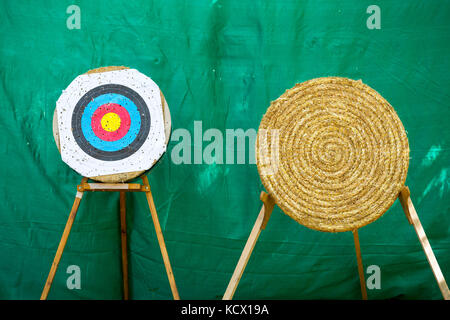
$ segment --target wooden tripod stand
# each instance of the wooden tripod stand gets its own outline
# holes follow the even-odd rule
[[[223,300],[231,300],[235,292],[253,250],[261,231],[265,228],[273,210],[275,203],[274,199],[269,195],[262,191],[260,198],[263,205],[248,239],[223,297]],[[408,221],[414,228],[424,251],[433,273],[444,299],[450,301],[450,294],[449,289],[430,245],[411,200],[409,188],[405,186],[400,193],[398,197]],[[362,295],[363,300],[367,300],[367,294],[359,240],[358,233],[358,229],[352,231],[354,239],[355,248]]]
[[[164,240],[147,176],[140,176],[144,184],[132,183],[88,183],[88,178],[82,178],[81,184],[77,186],[77,191],[75,199],[61,239],[54,259],[40,299],[43,300],[47,299],[48,294],[52,284],[54,277],[75,218],[80,202],[85,191],[95,191],[120,192],[120,210],[121,232],[122,265],[123,279],[123,296],[124,300],[129,300],[128,275],[127,240],[126,215],[126,201],[125,192],[144,192],[146,196],[151,214],[156,233],[172,293],[175,300],[179,300],[179,296]]]

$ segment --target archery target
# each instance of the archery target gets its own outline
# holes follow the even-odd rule
[[[74,80],[58,99],[56,108],[62,160],[83,176],[90,177],[147,170],[159,159],[166,150],[162,95],[158,87],[151,79],[134,69],[120,70],[80,75]]]

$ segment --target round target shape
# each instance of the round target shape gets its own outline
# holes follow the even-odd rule
[[[165,102],[159,88],[151,79],[134,69],[124,69],[100,73],[86,74],[78,76],[61,95],[57,102],[57,116],[61,154],[63,161],[83,176],[91,177],[147,170],[162,156],[166,149],[166,142],[163,111]]]
[[[111,84],[96,87],[85,94],[78,102],[73,112],[72,119],[72,130],[77,143],[83,151],[95,158],[107,161],[111,161],[124,159],[136,152],[142,146],[149,132],[151,121],[150,113],[142,97],[130,88],[121,85]]]
[[[391,206],[404,186],[409,164],[409,143],[403,124],[392,106],[378,92],[359,81],[338,77],[324,77],[310,80],[296,85],[270,104],[260,124],[257,137],[256,152],[257,167],[263,184],[280,208],[288,215],[301,224],[312,229],[329,232],[341,232],[355,230],[374,221],[383,215]]]

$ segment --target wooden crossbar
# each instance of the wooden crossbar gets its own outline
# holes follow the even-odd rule
[[[112,192],[116,191],[121,192],[149,192],[149,187],[144,184],[143,185],[136,183],[83,183],[77,186],[78,191],[99,191]]]

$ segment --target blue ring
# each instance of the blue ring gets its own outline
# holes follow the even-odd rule
[[[132,100],[122,95],[114,93],[107,93],[109,94],[104,94],[97,97],[87,105],[81,119],[81,124],[82,132],[86,140],[94,147],[103,151],[111,152],[120,150],[130,145],[135,139],[140,131],[141,123],[141,118],[138,109]],[[93,131],[91,123],[93,114],[97,108],[108,103],[115,103],[120,105],[126,109],[130,116],[130,128],[126,135],[120,139],[115,141],[106,141],[97,137]]]

